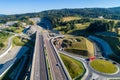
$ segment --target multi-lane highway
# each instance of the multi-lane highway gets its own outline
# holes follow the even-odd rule
[[[69,80],[68,76],[67,76],[62,64],[61,63],[59,59],[55,50],[54,49],[53,45],[52,45],[50,40],[48,38],[47,40],[47,35],[48,34],[44,33],[44,40],[46,48],[47,54],[48,54],[48,58],[50,66],[52,76],[53,80]]]
[[[48,75],[47,69],[45,56],[44,49],[43,37],[42,34],[41,35],[38,31],[37,33],[36,38],[35,48],[33,60],[32,66],[31,79],[32,80],[49,80]]]

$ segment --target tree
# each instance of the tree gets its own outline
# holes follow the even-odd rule
[[[116,28],[120,28],[120,22],[117,22],[115,26]]]
[[[4,47],[4,44],[2,43],[0,43],[0,48]]]
[[[34,22],[33,21],[29,21],[28,25],[29,24],[30,25],[34,25]]]
[[[110,21],[108,22],[110,30],[109,28],[109,30],[112,31],[113,30],[115,26],[115,22],[114,21]]]
[[[100,21],[96,21],[92,23],[91,23],[87,29],[86,30],[86,31],[91,33],[102,32],[110,30],[109,29],[109,24],[106,22]]]
[[[118,28],[120,28],[120,22],[117,22],[115,26],[115,29],[116,33],[120,33],[119,32]]]
[[[22,27],[22,23],[20,22],[16,23],[12,26],[17,27]]]
[[[67,27],[67,31],[70,30],[71,30],[71,26],[68,22]]]

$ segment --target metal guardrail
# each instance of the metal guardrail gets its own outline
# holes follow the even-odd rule
[[[63,69],[65,73],[65,74],[68,78],[68,80],[72,80],[72,79],[68,71],[67,70],[67,69],[64,64],[61,58],[60,57],[58,52],[55,47],[53,43],[54,37],[52,40],[51,38],[51,43],[53,46],[55,50],[55,51],[57,54],[58,59],[59,59],[62,66],[61,66]]]
[[[13,59],[4,64],[2,68],[0,70],[0,77],[2,77],[12,66],[16,60],[16,58]]]
[[[11,36],[8,41],[8,45],[6,49],[0,53],[0,58],[1,58],[9,52],[12,47],[12,38],[18,35],[13,35],[15,36]]]
[[[33,74],[34,73],[34,65],[33,64],[35,64],[35,54],[33,54],[33,60],[32,60],[32,68],[31,68],[30,80],[34,80],[34,75]],[[37,53],[35,52],[36,50],[35,49],[37,47],[35,46],[35,48],[34,48],[34,53]],[[36,38],[38,37],[36,32]],[[37,45],[37,41],[36,42],[35,45]],[[37,39],[36,39],[37,40]]]

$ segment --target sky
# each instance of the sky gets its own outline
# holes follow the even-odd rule
[[[120,7],[120,0],[0,0],[0,14],[4,14],[8,15],[13,14],[20,14],[25,13],[40,12],[45,10],[56,9],[71,8],[95,8],[95,7],[99,8],[103,8],[116,7]]]

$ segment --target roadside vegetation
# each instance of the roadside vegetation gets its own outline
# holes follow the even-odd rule
[[[16,33],[22,33],[22,32],[24,29],[24,27],[23,27],[21,22],[17,22],[19,23],[16,23],[13,25],[9,27],[4,29],[4,30]]]
[[[21,36],[17,36],[13,38],[13,40],[12,45],[15,46],[30,46],[28,45],[33,46],[34,46],[34,42],[31,41],[20,37]]]
[[[25,29],[23,27],[19,27],[19,28],[12,26],[9,27],[4,30],[16,33],[20,33]]]
[[[82,63],[74,59],[64,55],[60,53],[60,55],[69,73],[72,78],[73,79],[78,78],[78,79],[82,77],[83,76],[85,72],[85,68],[84,68]]]
[[[12,35],[3,31],[0,31],[0,51],[1,49],[2,51],[3,47],[4,49],[7,44],[8,38]]]
[[[108,61],[104,60],[94,60],[90,62],[91,67],[95,70],[99,72],[110,74],[117,72],[118,68],[116,67],[117,66],[112,63]]]
[[[76,54],[83,56],[88,57],[94,56],[94,48],[92,42],[91,43],[88,39],[81,36],[77,37],[68,35],[69,36],[66,36],[62,39],[60,41],[62,48],[67,52],[73,53]]]
[[[13,38],[13,46],[24,46],[26,42],[27,43],[29,41],[25,40],[24,42],[20,39],[23,39],[18,36],[17,36]]]

